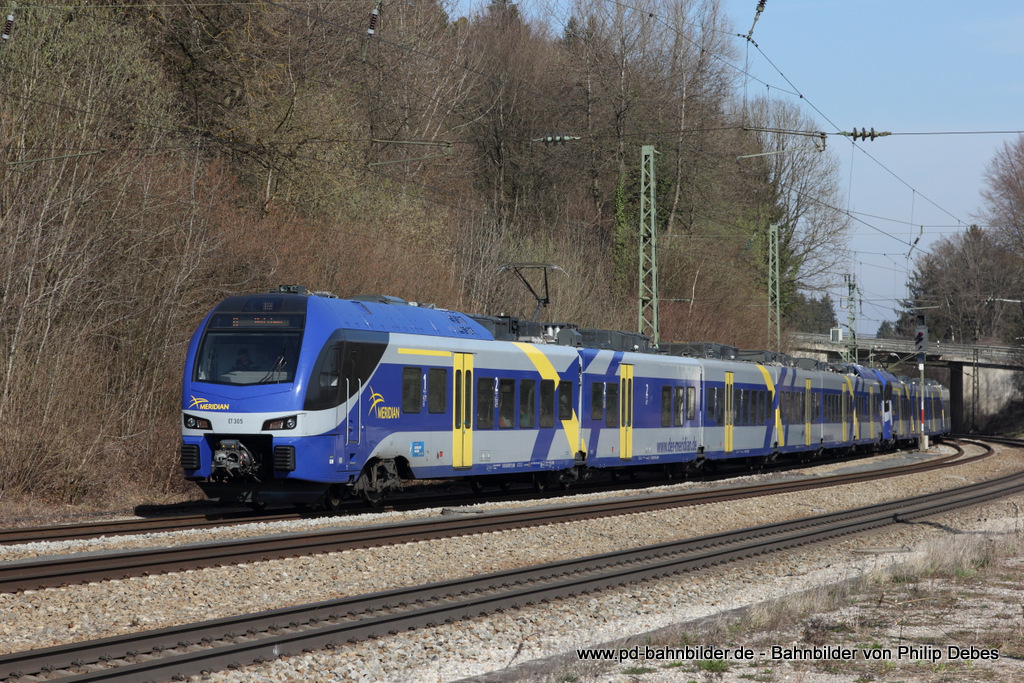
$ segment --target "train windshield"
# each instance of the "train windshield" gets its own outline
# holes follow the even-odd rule
[[[194,368],[194,381],[222,384],[251,385],[293,382],[300,349],[304,316],[292,315],[271,317],[248,314],[221,314],[213,316],[202,338]]]

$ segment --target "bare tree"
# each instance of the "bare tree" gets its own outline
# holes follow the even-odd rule
[[[997,236],[973,225],[968,231],[939,241],[919,259],[911,282],[912,306],[928,308],[929,326],[939,338],[956,342],[1012,341],[1021,323],[1021,306],[997,300],[1021,293],[1018,274],[1024,267],[1019,256],[1005,249]],[[909,320],[904,322],[905,328],[912,324]]]
[[[982,219],[999,230],[1005,237],[1008,244],[1020,254],[1024,254],[1024,135],[1020,135],[1012,142],[1008,141],[998,150],[986,169],[984,177],[987,186],[982,195],[986,202],[981,215]]]
[[[752,103],[748,112],[749,120],[761,150],[770,155],[761,158],[771,192],[773,205],[764,208],[779,212],[769,219],[780,225],[780,258],[782,269],[790,271],[801,287],[813,290],[828,285],[841,270],[840,266],[847,258],[846,248],[849,219],[840,207],[843,203],[838,160],[813,133],[818,129],[815,121],[802,113],[795,104],[761,98]]]

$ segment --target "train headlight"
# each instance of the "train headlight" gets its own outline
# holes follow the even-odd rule
[[[289,416],[287,417],[277,418],[265,421],[262,428],[265,431],[291,430],[297,426],[297,416]]]
[[[190,415],[183,415],[184,426],[189,429],[208,430],[212,429],[212,426],[209,420],[203,418]]]

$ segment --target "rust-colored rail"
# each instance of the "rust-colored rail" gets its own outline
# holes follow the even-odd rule
[[[16,678],[41,672],[68,674],[62,681],[116,681],[161,680],[266,661],[358,640],[519,607],[730,562],[915,520],[1024,492],[1024,471],[997,480],[850,510],[679,541],[425,585],[122,636],[0,656],[0,677]]]
[[[369,509],[363,501],[354,500],[335,512],[283,510],[272,510],[257,512],[246,510],[215,511],[195,514],[171,514],[151,517],[38,526],[0,528],[0,546],[45,541],[69,541],[117,535],[130,535],[233,526],[254,523],[264,523],[392,511],[405,511],[435,507],[458,506],[482,502],[522,501],[532,499],[548,499],[581,493],[627,490],[665,484],[664,480],[630,482],[592,482],[574,487],[570,492],[548,491],[540,494],[528,488],[471,494],[467,491],[443,492],[446,486],[427,484],[387,502],[383,507]],[[786,462],[772,464],[773,471],[783,471],[788,468],[806,466],[801,463]],[[706,480],[719,480],[742,474],[737,471],[707,476]],[[831,458],[815,462],[821,464],[852,462],[841,458]],[[943,462],[959,456],[943,456],[930,462]]]
[[[330,552],[558,523],[771,495],[788,492],[848,484],[963,464],[990,455],[990,448],[985,453],[957,460],[962,453],[900,467],[815,478],[691,492],[662,493],[574,504],[430,519],[403,523],[286,534],[166,548],[146,549],[113,553],[89,554],[0,564],[0,592],[7,592],[177,571]]]

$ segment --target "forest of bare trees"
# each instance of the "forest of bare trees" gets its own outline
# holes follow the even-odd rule
[[[569,18],[544,15],[543,8],[495,0],[461,16],[443,2],[382,3],[373,35],[366,33],[375,1],[108,3],[73,0],[59,5],[18,5],[14,32],[0,55],[0,382],[0,498],[71,503],[177,489],[180,374],[188,336],[212,305],[225,295],[296,283],[342,295],[382,293],[475,312],[531,315],[534,301],[501,264],[528,261],[556,263],[566,272],[553,275],[549,318],[623,329],[635,329],[640,146],[656,146],[661,290],[663,339],[719,341],[754,349],[767,345],[766,276],[768,225],[781,225],[784,301],[828,283],[842,254],[848,222],[838,211],[837,162],[828,150],[748,156],[798,146],[777,130],[815,130],[815,123],[790,104],[742,97],[735,36],[716,0],[574,0]],[[543,137],[564,134],[575,139],[546,145]]]
[[[1004,143],[996,151],[986,170],[982,213],[977,218],[979,222],[962,233],[938,241],[927,254],[919,257],[910,284],[910,298],[903,304],[908,311],[918,310],[925,311],[931,334],[937,339],[962,344],[985,343],[1019,347],[1024,336],[1024,136],[1019,136],[1013,141]],[[909,333],[916,323],[915,317],[907,312],[896,323],[897,332]]]

